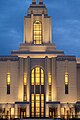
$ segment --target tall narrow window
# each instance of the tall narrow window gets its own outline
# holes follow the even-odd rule
[[[45,101],[45,97],[44,84],[45,83],[44,80],[44,73],[43,69],[39,68],[41,67],[36,67],[32,70],[31,75],[31,90],[30,88],[31,92],[31,117],[44,117],[45,113],[45,108],[44,110],[45,106],[44,101]]]
[[[49,100],[50,102],[52,98],[51,94],[52,84],[52,80],[50,72],[48,75],[48,79],[49,91]]]
[[[7,73],[7,94],[10,94],[10,73]]]
[[[68,94],[68,88],[69,80],[69,76],[67,72],[65,74],[65,94]]]
[[[34,21],[33,32],[33,41],[34,39],[33,43],[36,44],[42,44],[42,25],[40,21],[36,21],[35,23]]]
[[[24,101],[28,100],[27,99],[27,75],[28,74],[24,73]]]

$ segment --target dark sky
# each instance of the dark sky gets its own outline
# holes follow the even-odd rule
[[[49,12],[49,15],[52,16],[53,28],[53,41],[56,45],[58,50],[64,50],[65,54],[68,55],[74,55],[78,57],[80,57],[80,0],[43,0],[47,7]],[[9,55],[12,50],[15,50],[19,48],[19,44],[23,42],[24,35],[23,30],[24,32],[24,16],[27,15],[27,9],[29,6],[32,0],[0,0],[0,55]]]

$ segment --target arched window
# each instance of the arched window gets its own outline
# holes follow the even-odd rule
[[[34,21],[33,30],[33,43],[36,44],[42,44],[42,25],[40,21],[36,21],[35,23]]]
[[[44,105],[45,101],[44,103],[45,99],[45,95],[44,84],[45,79],[44,81],[44,73],[43,69],[42,69],[39,67],[34,67],[36,68],[32,69],[31,74],[31,117],[44,117],[45,113],[44,115],[45,111],[44,113],[45,109],[45,103]]]

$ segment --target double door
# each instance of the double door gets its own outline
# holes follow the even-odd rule
[[[26,116],[26,108],[20,108],[20,118],[25,118]]]

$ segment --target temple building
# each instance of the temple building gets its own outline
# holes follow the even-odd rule
[[[52,20],[51,16],[48,15],[48,11],[45,4],[44,4],[42,0],[40,0],[37,4],[36,0],[32,0],[32,2],[28,10],[27,14],[24,18],[24,42],[20,44],[19,49],[20,50],[14,50],[12,51],[10,56],[1,56],[0,59],[0,117],[5,117],[5,116],[13,118],[28,118],[26,117],[35,118],[56,118],[63,117],[67,118],[68,116],[71,118],[76,116],[79,117],[80,113],[80,59],[75,57],[76,56],[69,56],[64,54],[64,51],[56,49],[56,45],[52,42]]]

